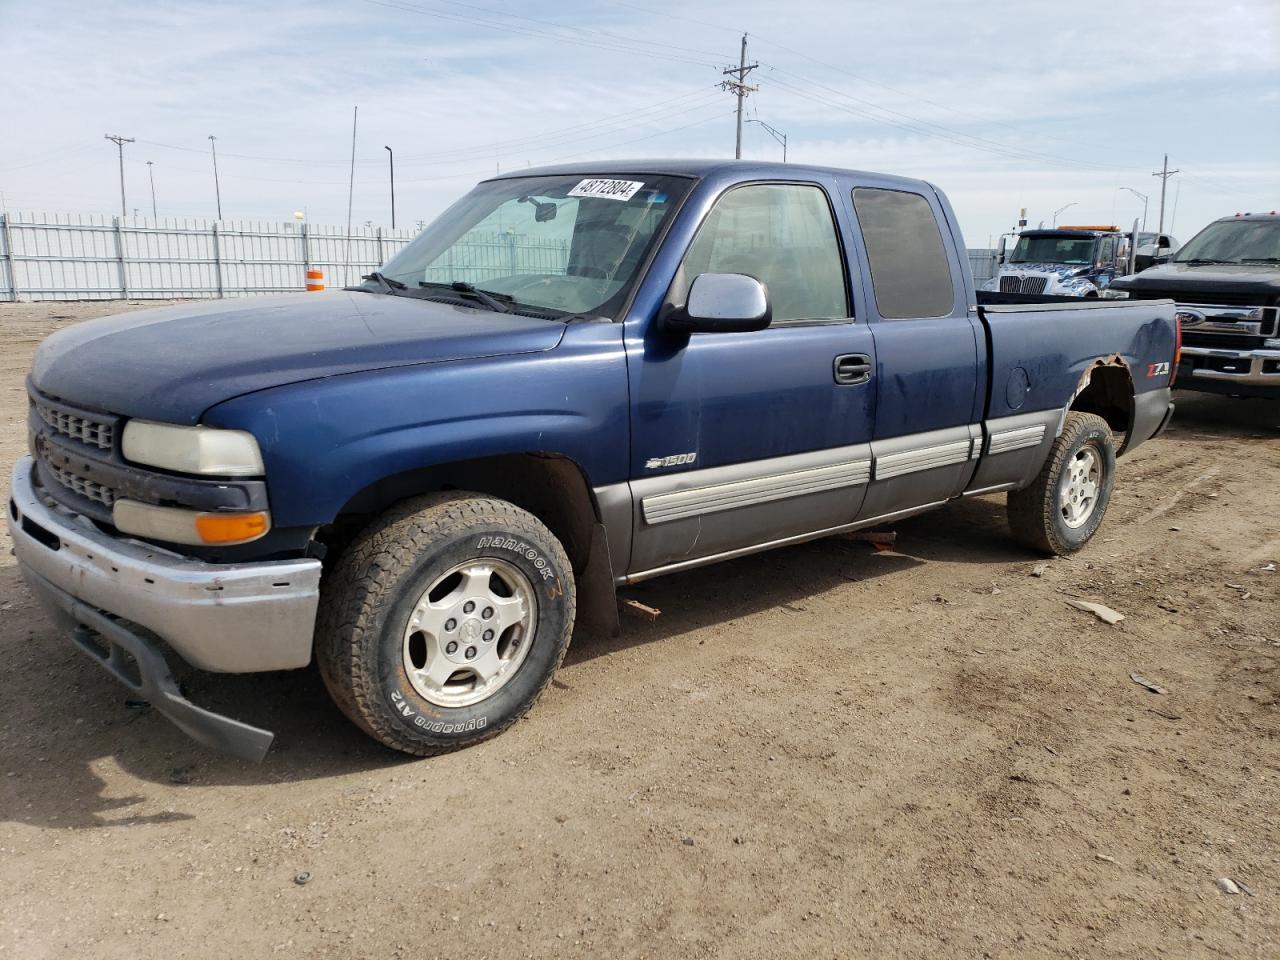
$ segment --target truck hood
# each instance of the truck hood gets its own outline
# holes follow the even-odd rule
[[[44,341],[34,357],[31,380],[38,391],[74,404],[106,412],[172,423],[196,423],[207,408],[241,394],[313,379],[383,368],[542,351],[556,347],[566,328],[561,322],[421,299],[359,292],[335,291],[174,306],[93,320],[59,331]]]
[[[1136,275],[1117,281],[1114,285],[1116,289],[1133,290],[1157,290],[1178,297],[1211,296],[1216,293],[1258,296],[1257,305],[1270,305],[1280,294],[1280,264],[1213,264],[1195,265],[1176,263],[1167,263],[1154,266]]]
[[[1074,265],[1068,264],[1037,262],[1010,262],[1003,265],[1000,269],[1000,274],[1017,275],[1046,275],[1061,280],[1069,279],[1079,273],[1089,273],[1089,266],[1078,264]]]

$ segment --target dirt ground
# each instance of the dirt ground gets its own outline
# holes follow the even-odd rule
[[[1040,559],[1011,542],[1000,497],[981,498],[899,524],[895,552],[835,538],[654,581],[630,593],[663,612],[655,623],[631,620],[618,640],[577,637],[557,681],[527,719],[482,747],[430,760],[404,759],[363,738],[330,704],[314,671],[235,678],[193,674],[188,685],[196,701],[278,732],[276,746],[260,767],[204,751],[155,714],[126,706],[122,688],[58,636],[24,587],[0,532],[0,958],[407,957],[1070,957],[1273,958],[1280,955],[1280,574],[1262,569],[1280,561],[1280,404],[1182,395],[1171,431],[1123,460],[1109,517],[1090,548],[1033,576]],[[0,480],[25,447],[24,373],[38,341],[60,325],[126,308],[116,304],[0,306]],[[1104,601],[1127,617],[1111,627],[1065,603],[1070,596]],[[1225,876],[1251,891],[1227,896],[1214,883]],[[1130,680],[1134,672],[1168,690],[1158,695]]]

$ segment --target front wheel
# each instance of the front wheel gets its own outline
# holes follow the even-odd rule
[[[472,494],[446,492],[408,501],[372,523],[344,553],[324,583],[316,656],[325,684],[336,703],[358,726],[387,746],[415,755],[430,755],[470,745],[496,735],[528,711],[546,687],[567,650],[576,608],[572,568],[559,541],[535,517],[507,502]]]
[[[1098,415],[1073,412],[1067,415],[1062,433],[1055,441],[1047,461],[1034,481],[1026,488],[1009,494],[1007,507],[1010,525],[1015,537],[1028,546],[1056,555],[1065,555],[1081,549],[1095,533],[1105,516],[1113,487],[1116,458],[1114,442],[1108,424]]]

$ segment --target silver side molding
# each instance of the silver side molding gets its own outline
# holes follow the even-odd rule
[[[987,447],[987,455],[995,455],[1039,445],[1045,436],[1046,425],[1042,423],[1029,426],[1012,429],[994,431],[990,434]]]
[[[963,463],[971,458],[974,446],[972,437],[875,457],[875,480],[882,480],[900,476],[910,473]]]
[[[642,504],[644,519],[648,524],[657,524],[819,492],[868,483],[871,473],[871,459],[860,459],[826,466],[787,472],[745,480],[727,482],[643,497]]]

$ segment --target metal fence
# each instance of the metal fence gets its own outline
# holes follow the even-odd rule
[[[993,249],[981,248],[968,248],[967,253],[975,284],[979,286],[995,274],[995,260],[997,251]]]
[[[306,270],[323,269],[327,287],[339,287],[358,281],[360,276],[382,265],[411,240],[415,231],[365,227],[354,228],[349,235],[343,227],[296,223],[189,219],[0,213],[0,300],[68,300],[231,297],[304,290]],[[543,241],[512,233],[473,234],[455,248],[448,261],[429,268],[425,279],[483,281],[500,276],[522,273],[564,273],[569,256],[566,240]],[[994,251],[970,248],[968,256],[977,284],[993,275]]]
[[[414,237],[414,231],[367,227],[353,228],[349,236],[343,227],[308,224],[190,219],[0,213],[0,300],[67,300],[229,297],[304,290],[306,270],[323,269],[328,286],[343,286],[381,265]]]

